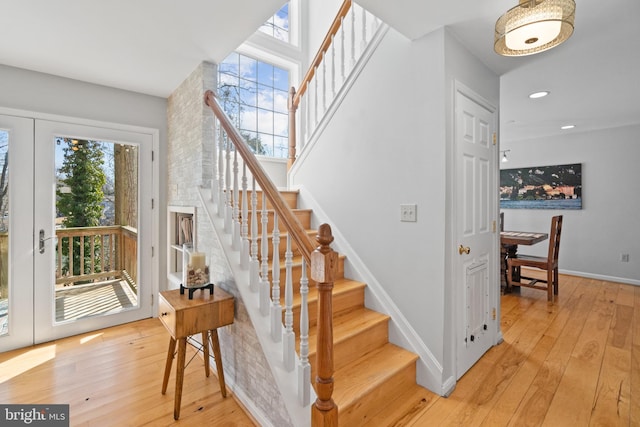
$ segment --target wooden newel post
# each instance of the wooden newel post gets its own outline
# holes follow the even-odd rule
[[[332,314],[332,292],[337,268],[338,254],[330,248],[330,244],[334,240],[329,224],[321,224],[316,239],[320,246],[311,254],[311,279],[317,282],[318,296],[317,347],[316,364],[317,368],[316,387],[317,398],[312,407],[312,426],[338,426],[338,409],[332,398],[334,384],[333,375],[334,371],[333,364],[333,337]]]
[[[287,170],[291,169],[296,157],[296,116],[297,106],[295,102],[295,98],[296,92],[294,87],[291,87],[289,93],[288,101],[289,121],[289,144],[288,155]]]

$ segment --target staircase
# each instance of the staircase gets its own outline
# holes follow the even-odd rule
[[[416,355],[388,342],[389,316],[367,309],[363,304],[366,284],[344,277],[344,257],[340,256],[337,276],[334,284],[333,295],[334,387],[333,399],[339,409],[339,424],[343,426],[355,426],[367,424],[379,426],[400,424],[431,401],[436,395],[416,384]],[[312,383],[315,377],[317,302],[316,284],[310,281],[308,298],[309,316],[309,356]],[[294,326],[296,337],[296,348],[299,348],[300,326],[300,301],[299,284],[301,276],[302,256],[293,248],[294,253],[293,268],[294,298],[293,302]],[[310,236],[314,237],[316,233],[311,228],[312,211],[297,208],[297,191],[281,191],[282,195]],[[270,231],[273,221],[272,209],[268,204],[269,214],[268,226]],[[285,277],[285,264],[280,262],[280,277]],[[269,236],[269,260],[272,258],[273,245]],[[280,245],[280,260],[284,259],[285,245]],[[259,194],[258,211],[262,209],[262,198]],[[285,306],[284,295],[281,291],[281,307]],[[268,275],[271,283],[273,277],[271,268]]]

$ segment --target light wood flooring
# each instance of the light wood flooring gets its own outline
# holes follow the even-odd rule
[[[559,295],[555,303],[547,303],[545,291],[524,288],[518,293],[503,295],[501,305],[504,342],[494,347],[461,378],[451,396],[443,398],[413,386],[403,395],[393,397],[402,413],[383,414],[366,425],[377,426],[620,426],[640,426],[640,287],[577,277],[561,275]],[[181,417],[179,422],[172,421],[174,373],[166,396],[160,393],[168,335],[156,318],[133,323],[30,348],[0,354],[0,403],[70,403],[72,426],[212,425],[221,426],[252,426],[253,422],[231,396],[223,400],[215,377],[204,377],[201,360],[197,357],[186,369]],[[421,404],[403,407],[409,396],[422,396]]]

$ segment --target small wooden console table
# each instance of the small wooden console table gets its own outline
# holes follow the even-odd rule
[[[234,323],[234,300],[232,296],[216,286],[212,294],[207,290],[201,290],[190,298],[178,289],[161,292],[159,300],[159,318],[171,335],[165,368],[162,389],[162,395],[166,392],[176,346],[178,343],[176,382],[174,404],[174,420],[179,419],[184,375],[187,338],[192,335],[202,334],[205,374],[209,378],[209,338],[213,349],[222,397],[226,397],[226,390],[220,348],[218,339],[217,328]]]

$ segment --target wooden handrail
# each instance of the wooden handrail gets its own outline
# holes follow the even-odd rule
[[[221,125],[234,145],[236,149],[243,159],[246,165],[272,205],[275,211],[297,245],[306,261],[310,263],[311,255],[315,248],[315,245],[291,209],[290,209],[273,183],[269,178],[259,162],[240,134],[230,120],[218,102],[215,95],[211,90],[207,90],[204,99],[205,103],[219,120]]]
[[[350,8],[351,8],[352,0],[344,0],[335,18],[318,51],[310,65],[308,70],[301,82],[298,90],[292,98],[292,107],[297,108],[299,104],[301,96],[306,92],[309,83],[315,74],[315,70],[320,64],[326,52],[331,45],[333,36],[338,32],[342,24],[342,20],[347,14]]]

